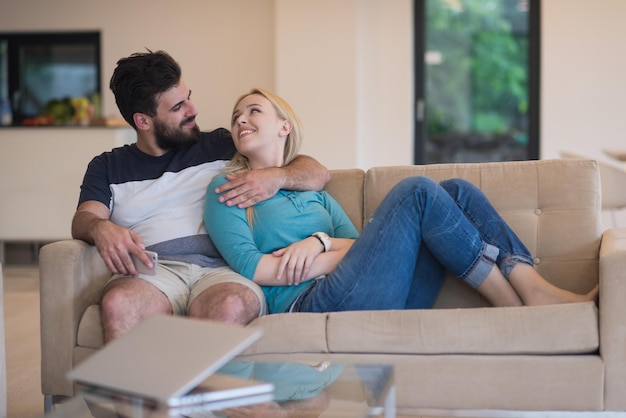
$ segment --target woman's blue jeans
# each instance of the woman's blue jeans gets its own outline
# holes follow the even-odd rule
[[[426,177],[417,176],[402,180],[388,194],[365,225],[361,234],[336,269],[326,277],[319,279],[302,294],[292,307],[292,311],[322,312],[356,310],[415,309],[432,307],[443,283],[447,270],[475,289],[484,281],[494,265],[498,266],[506,278],[517,261],[533,265],[529,251],[495,210],[482,192],[472,184],[462,179],[447,180],[439,184]]]

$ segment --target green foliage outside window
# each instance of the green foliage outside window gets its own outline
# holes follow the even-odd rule
[[[461,1],[427,0],[427,30],[426,38],[429,51],[438,51],[442,56],[441,62],[428,64],[426,70],[427,114],[428,134],[445,134],[464,132],[501,135],[508,134],[520,142],[526,142],[526,125],[528,105],[528,59],[527,14],[516,10],[517,0],[465,0]]]

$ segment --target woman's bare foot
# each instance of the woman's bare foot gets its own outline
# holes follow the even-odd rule
[[[532,266],[522,263],[518,263],[511,272],[509,279],[511,284],[522,300],[525,305],[530,306],[595,301],[597,304],[599,293],[599,289],[598,285],[587,294],[578,294],[558,287],[545,280]]]
[[[559,288],[549,283],[550,290],[547,285],[540,288],[535,288],[528,298],[528,302],[525,301],[525,305],[539,305],[556,304],[571,303],[593,301],[597,303],[598,299],[598,285],[593,290],[586,294],[579,294]]]

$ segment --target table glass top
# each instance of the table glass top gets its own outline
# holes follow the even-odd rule
[[[221,418],[227,417],[395,417],[395,389],[393,385],[393,367],[389,365],[369,364],[354,364],[322,361],[317,363],[242,361],[232,361],[219,370],[219,374],[264,382],[271,382],[274,391],[244,396],[235,396],[230,392],[216,398],[210,403],[173,407],[128,395],[92,388],[87,389],[68,401],[56,406],[54,411],[45,417],[113,418],[157,417]]]

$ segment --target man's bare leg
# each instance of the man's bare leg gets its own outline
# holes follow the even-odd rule
[[[113,281],[106,287],[101,303],[101,318],[104,334],[104,340],[105,344],[121,335],[149,316],[156,314],[172,314],[172,308],[168,299],[160,290],[144,280],[133,278],[121,278]]]
[[[536,271],[534,267],[524,263],[517,263],[511,271],[509,278],[510,283],[526,305],[541,305],[593,301],[597,302],[599,293],[598,285],[588,293],[583,295],[574,293],[557,287],[546,280]]]
[[[260,308],[260,303],[258,298],[252,290],[241,284],[229,282],[214,285],[205,290],[191,303],[188,313],[189,316],[219,321],[232,324],[246,325],[259,316]]]

